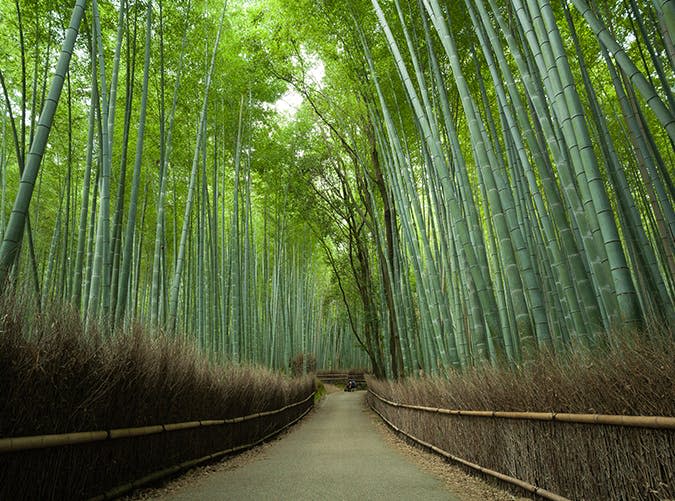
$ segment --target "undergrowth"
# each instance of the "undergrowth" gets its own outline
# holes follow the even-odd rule
[[[148,333],[138,326],[106,337],[96,328],[85,329],[77,312],[64,306],[53,306],[35,316],[29,306],[8,295],[0,295],[0,438],[133,427],[189,421],[231,418],[279,408],[301,400],[314,390],[314,380],[310,376],[290,378],[259,367],[220,365],[210,362],[187,341],[157,333]],[[233,426],[189,430],[134,439],[124,439],[78,447],[68,446],[42,450],[0,454],[0,499],[75,499],[89,496],[170,465],[257,440],[295,418],[313,403],[311,399],[307,404],[268,418],[255,420]],[[78,470],[84,474],[74,475],[68,472]]]
[[[325,386],[321,380],[317,378],[315,378],[315,385],[316,389],[315,398],[314,396],[315,403],[318,403],[323,397],[327,395],[327,391]]]
[[[406,379],[400,382],[370,381],[370,385],[396,395],[408,403],[429,404],[452,409],[479,410],[524,411],[642,415],[675,415],[675,401],[672,397],[675,386],[675,347],[672,334],[649,336],[643,333],[624,333],[608,346],[594,351],[580,348],[563,354],[544,353],[522,365],[508,368],[486,365],[461,371],[452,371],[447,376],[414,378]]]

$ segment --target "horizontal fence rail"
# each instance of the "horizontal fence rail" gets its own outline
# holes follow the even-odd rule
[[[314,396],[314,391],[309,396],[299,401],[274,410],[260,412],[244,416],[218,420],[206,420],[164,424],[139,427],[115,429],[100,431],[79,432],[31,436],[0,438],[0,453],[14,452],[34,449],[38,449],[69,445],[82,444],[123,438],[136,437],[168,432],[205,427],[240,423],[246,421],[280,413],[297,406],[304,404]]]
[[[363,378],[365,377],[364,373],[360,372],[341,372],[335,371],[337,372],[322,372],[316,373],[316,377],[320,379],[326,377],[332,378],[333,377],[337,378],[338,377],[348,377]]]
[[[371,389],[367,390],[379,400],[393,407],[403,408],[432,413],[457,416],[495,418],[574,423],[648,428],[665,429],[675,429],[675,417],[661,416],[636,416],[614,415],[535,412],[489,411],[463,410],[455,410],[408,404],[391,401],[380,395]]]
[[[345,382],[350,379],[354,379],[357,383],[364,383],[366,382],[364,373],[358,372],[326,372],[324,373],[317,373],[316,376],[319,380],[326,382]]]

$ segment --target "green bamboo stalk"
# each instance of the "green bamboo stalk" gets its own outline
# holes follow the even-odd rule
[[[595,14],[585,0],[572,0],[572,2],[584,18],[595,35],[607,49],[620,67],[627,74],[628,78],[642,96],[670,137],[671,141],[675,143],[675,116],[663,102],[656,91],[627,55],[625,51],[610,34],[602,22]],[[675,28],[675,7],[672,0],[664,0],[660,8],[672,39]]]
[[[112,226],[111,250],[112,255],[111,282],[111,310],[113,314],[117,307],[116,303],[118,294],[120,273],[120,262],[122,258],[122,229],[124,208],[126,195],[127,159],[128,155],[135,82],[136,68],[136,50],[138,17],[138,10],[135,11],[133,26],[133,34],[130,38],[127,26],[126,92],[125,108],[123,130],[123,137],[121,145],[118,182],[118,187]],[[114,121],[114,110],[109,110],[109,127]],[[117,82],[114,86],[111,82],[111,93],[113,88],[117,92]],[[110,146],[111,153],[114,146],[111,135]],[[113,77],[117,78],[116,69],[113,67]],[[119,54],[116,50],[115,57],[119,59]],[[109,134],[115,132],[110,129]],[[113,100],[111,107],[115,105]],[[116,60],[115,65],[120,61]]]
[[[127,7],[127,0],[121,0],[118,12],[117,32],[113,66],[111,78],[110,91],[110,104],[107,120],[108,120],[109,137],[111,152],[114,144],[114,134],[115,114],[117,97],[117,93],[120,59],[123,39],[125,19]]]
[[[133,256],[131,261],[136,263],[135,272],[135,278],[131,280],[131,284],[135,284],[130,304],[126,308],[132,311],[131,318],[137,318],[144,315],[147,301],[143,300],[143,303],[139,309],[139,304],[141,280],[140,281],[141,272],[142,252],[145,232],[140,231],[137,247],[135,247],[135,259]],[[149,182],[144,185],[143,202],[143,206],[141,212],[141,216],[139,224],[140,228],[144,228],[148,202]],[[143,281],[143,297],[146,297],[148,291],[147,282]]]
[[[592,149],[592,144],[585,120],[583,120],[583,109],[577,91],[567,83],[574,81],[567,57],[562,57],[564,50],[559,30],[556,24],[551,6],[548,0],[539,0],[537,8],[541,14],[553,48],[556,53],[555,63],[564,85],[564,93],[567,101],[570,105],[571,117],[576,137],[579,142],[581,160],[587,177],[592,203],[598,219],[601,238],[607,253],[611,277],[613,281],[619,309],[623,322],[637,326],[641,321],[641,313],[635,289],[621,244],[616,223],[600,173],[598,164]],[[675,119],[673,119],[673,132],[675,135]],[[535,0],[529,0],[531,4]]]
[[[672,90],[667,77],[660,57],[656,54],[656,50],[648,33],[644,21],[637,4],[636,0],[629,0],[629,4],[643,40],[642,40],[650,56],[651,61],[657,73],[661,85],[662,93],[665,94],[668,105],[671,112],[675,109],[675,94]],[[627,15],[630,16],[630,13],[627,7]],[[631,18],[631,25],[635,31],[632,20]],[[639,37],[635,40],[639,42]]]
[[[510,137],[515,145],[520,166],[523,170],[529,192],[536,206],[536,211],[546,238],[547,253],[550,253],[555,277],[559,280],[559,291],[568,307],[568,313],[577,335],[585,339],[588,333],[586,324],[581,313],[581,308],[574,290],[574,283],[566,260],[563,256],[556,235],[556,230],[550,218],[546,203],[539,188],[536,174],[530,163],[527,152],[520,136],[524,134],[535,164],[540,172],[545,169],[543,154],[525,112],[525,107],[514,81],[514,77],[506,60],[502,46],[490,22],[482,1],[477,1],[476,5],[483,23],[479,23],[468,1],[467,5],[482,46],[488,47],[488,38],[497,58],[501,76],[496,71],[497,66],[492,59],[490,50],[484,51],[498,98],[499,104],[502,108]],[[506,84],[511,105],[502,86],[502,77]],[[530,229],[531,225],[523,225],[521,231]],[[564,226],[560,227],[558,231],[563,231]]]
[[[112,265],[112,256],[110,250],[110,194],[111,158],[108,123],[107,119],[109,106],[107,91],[104,51],[97,1],[93,0],[94,35],[99,63],[101,86],[100,90],[101,106],[101,124],[102,137],[101,141],[102,159],[102,172],[100,178],[100,206],[96,234],[96,244],[88,304],[89,312],[87,318],[91,320],[98,318],[108,318],[110,303],[110,284]]]
[[[150,65],[150,57],[152,37],[152,3],[148,2],[146,17],[146,32],[142,91],[140,113],[137,132],[136,152],[132,185],[132,189],[130,197],[124,250],[122,255],[123,259],[119,281],[115,315],[117,323],[121,322],[124,316],[127,303],[128,292],[130,286],[129,279],[132,262],[132,253],[136,224],[136,217],[141,168],[143,156],[144,136],[147,108]]]
[[[63,189],[61,189],[59,206],[58,211],[47,258],[47,265],[43,275],[43,280],[42,295],[40,301],[43,309],[50,298],[50,294],[54,281],[55,271],[55,267],[57,259],[58,246],[60,238],[63,215]]]
[[[89,197],[94,146],[94,138],[98,97],[98,92],[96,76],[97,71],[96,66],[96,58],[91,56],[91,86],[90,103],[88,121],[88,135],[86,153],[86,163],[82,187],[81,204],[77,242],[77,253],[74,268],[74,272],[71,301],[79,310],[82,306],[82,290],[84,263],[85,247],[87,231],[87,219],[89,211]],[[91,55],[95,54],[92,48]]]
[[[526,250],[526,244],[515,220],[512,194],[500,170],[493,170],[491,166],[499,165],[493,149],[485,141],[485,132],[477,113],[475,104],[467,85],[460,66],[455,43],[437,0],[424,0],[425,7],[438,33],[449,60],[457,87],[462,97],[463,108],[467,119],[476,155],[476,161],[483,173],[483,178],[487,185],[487,191],[499,240],[510,290],[513,294],[518,330],[524,343],[532,345],[531,337],[533,329],[530,322],[534,321],[534,330],[539,344],[548,345],[551,340],[540,286],[534,274],[531,261]],[[525,293],[531,303],[532,321],[530,317],[530,309],[525,301]]]
[[[65,184],[65,229],[63,233],[63,251],[61,255],[61,270],[59,281],[60,285],[59,298],[62,301],[69,297],[70,274],[69,271],[69,259],[71,248],[70,226],[71,216],[71,191],[73,163],[73,125],[72,110],[73,112],[70,71],[67,71],[67,95],[68,111],[67,170]]]
[[[619,210],[625,220],[624,239],[634,241],[633,263],[634,274],[644,276],[649,286],[642,286],[641,297],[643,303],[655,300],[658,305],[656,311],[666,311],[669,301],[664,282],[658,270],[655,255],[644,231],[637,208],[631,195],[627,181],[602,111],[584,63],[584,57],[569,10],[565,8],[566,17],[578,57],[581,63],[580,67],[586,90],[591,106],[592,116],[599,131],[599,139],[607,165],[607,170],[610,180],[614,183],[615,191],[619,204]],[[612,70],[611,62],[607,56],[608,67]]]
[[[49,97],[45,104],[38,123],[35,138],[26,159],[26,164],[19,188],[0,249],[0,283],[5,283],[8,277],[9,271],[16,258],[24,229],[30,202],[56,109],[70,61],[75,41],[84,10],[84,0],[77,0],[70,21],[63,44],[61,54],[57,63],[49,93]]]
[[[660,18],[665,26],[671,41],[675,41],[675,1],[671,0],[652,0],[653,3],[658,13]]]
[[[569,262],[577,295],[579,296],[585,318],[591,332],[602,328],[604,320],[601,316],[601,303],[605,289],[598,288],[596,278],[600,273],[596,270],[600,265],[602,257],[591,235],[591,231],[583,213],[583,209],[569,165],[570,160],[549,115],[543,88],[538,77],[532,74],[533,68],[529,63],[528,52],[522,54],[520,47],[494,0],[489,0],[492,12],[507,42],[509,49],[516,63],[528,95],[528,102],[535,111],[535,133],[541,135],[541,140],[537,140],[544,150],[547,144],[553,156],[567,204],[571,210],[571,220],[576,226],[570,224],[563,201],[558,192],[558,186],[547,157],[543,153],[539,172],[553,218],[565,256]],[[586,269],[590,267],[592,284],[587,275]],[[548,79],[544,70],[544,81],[548,86]],[[583,238],[576,234],[584,230]],[[484,19],[487,13],[481,12]],[[480,12],[481,4],[477,4]],[[586,252],[581,253],[580,247]]]
[[[219,43],[225,15],[227,2],[224,2],[212,55],[209,69],[207,73],[206,78],[203,102],[197,129],[197,139],[195,145],[195,152],[193,158],[190,180],[188,190],[180,242],[176,258],[176,264],[171,287],[169,311],[169,330],[175,332],[178,306],[178,297],[180,286],[181,276],[185,258],[185,249],[187,238],[189,224],[193,202],[194,186],[195,186],[203,125],[205,121],[208,102],[209,92],[217,50]]]
[[[6,172],[8,160],[7,158],[6,129],[7,116],[4,112],[4,107],[3,105],[2,116],[1,139],[0,144],[0,241],[4,238],[5,225],[6,199]]]
[[[166,131],[166,138],[163,144],[163,154],[160,169],[160,181],[156,213],[157,211],[155,230],[154,250],[153,254],[152,275],[150,318],[151,325],[159,324],[160,290],[160,260],[165,234],[164,229],[166,188],[168,176],[167,172],[172,151],[174,123],[183,66],[188,30],[186,29],[183,34],[178,65],[174,87],[168,127]],[[186,19],[189,19],[192,5],[190,0],[187,7]]]
[[[241,347],[243,332],[242,287],[241,244],[240,218],[239,211],[241,155],[243,128],[244,104],[244,95],[240,97],[238,126],[235,148],[233,182],[233,205],[231,221],[230,247],[231,273],[231,303],[232,329],[230,341],[230,357],[236,363],[241,362]]]

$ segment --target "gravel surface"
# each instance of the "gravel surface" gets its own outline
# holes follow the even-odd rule
[[[166,499],[175,501],[190,500],[262,499],[267,500],[352,500],[403,499],[467,501],[524,500],[465,473],[461,468],[447,463],[442,458],[411,446],[399,439],[364,403],[364,392],[346,393],[328,387],[328,395],[308,417],[275,440],[230,459],[195,469],[157,488],[138,491],[126,500]]]

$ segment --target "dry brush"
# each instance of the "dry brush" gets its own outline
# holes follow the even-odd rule
[[[150,336],[139,328],[107,339],[92,331],[85,332],[77,313],[54,309],[37,316],[26,316],[24,308],[4,298],[0,326],[0,438],[101,430],[231,418],[277,409],[304,399],[315,390],[312,377],[291,379],[261,368],[225,366],[210,363],[184,342],[159,335]],[[277,414],[244,422],[84,444],[6,453],[0,453],[0,499],[77,499],[91,497],[156,471],[193,459],[254,442],[294,420],[314,404],[310,398],[306,403]]]

